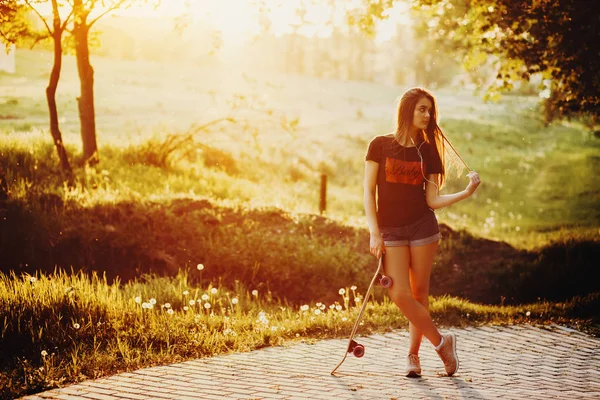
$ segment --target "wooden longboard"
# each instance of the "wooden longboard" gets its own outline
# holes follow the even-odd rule
[[[351,332],[345,354],[340,363],[331,371],[331,375],[334,375],[335,371],[341,366],[346,359],[349,353],[352,353],[356,356],[361,358],[364,353],[364,346],[354,341],[353,339],[356,333],[368,301],[370,294],[377,279],[381,275],[383,275],[383,255],[379,260],[378,267],[371,281],[366,293],[361,307]],[[388,287],[391,285],[391,281],[384,286]],[[389,277],[383,277],[389,280]]]

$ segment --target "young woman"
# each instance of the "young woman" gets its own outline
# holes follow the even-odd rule
[[[394,133],[376,137],[370,142],[366,157],[364,188],[364,204],[370,232],[370,252],[378,258],[383,257],[385,273],[394,280],[388,294],[409,321],[410,343],[406,373],[410,377],[420,377],[421,369],[418,354],[423,335],[432,343],[443,362],[447,375],[452,376],[460,366],[456,350],[456,337],[454,333],[441,334],[433,323],[429,313],[429,293],[430,275],[440,235],[434,209],[445,207],[471,196],[481,182],[478,174],[472,171],[467,174],[470,180],[465,190],[452,194],[440,195],[439,190],[445,179],[446,139],[437,122],[437,108],[434,96],[425,89],[414,88],[407,91],[401,98],[397,115],[397,127]]]

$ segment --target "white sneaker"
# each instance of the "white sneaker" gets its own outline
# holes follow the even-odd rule
[[[451,376],[458,370],[459,366],[459,361],[456,350],[456,336],[453,332],[448,334],[442,334],[444,341],[443,345],[438,351],[436,348],[436,351],[440,357],[444,364],[445,369],[448,375]]]
[[[407,377],[420,377],[421,375],[421,371],[420,360],[418,356],[418,355],[413,354],[409,354],[407,357],[407,361],[406,374]]]

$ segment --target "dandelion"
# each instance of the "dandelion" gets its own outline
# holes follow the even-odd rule
[[[195,299],[194,301],[193,299],[189,301],[189,305],[192,306],[196,305],[195,304]]]
[[[526,314],[527,317],[530,317],[531,313],[530,311],[527,311]]]
[[[342,306],[340,305],[336,305],[335,309],[338,311],[341,311],[342,310]]]
[[[183,293],[184,296],[188,296],[189,295],[189,291],[185,290]]]
[[[308,305],[304,305],[300,307],[300,310],[303,311],[308,311],[309,307]]]
[[[237,297],[233,297],[235,298],[232,298],[231,303],[234,305],[238,304],[239,301]]]
[[[171,304],[169,303],[165,303],[164,306],[164,308],[170,309],[171,308]]]
[[[73,326],[75,330],[76,328],[76,330],[80,328],[80,324],[78,323],[74,323]]]
[[[200,264],[197,265],[197,269],[200,271],[202,271],[204,269],[204,265],[200,263]]]
[[[37,278],[32,276],[32,277],[29,278],[30,283],[32,284],[36,283],[37,279]]]
[[[218,293],[218,289],[216,288],[212,288],[211,290],[211,294],[213,294],[213,295]]]
[[[207,302],[207,303],[204,304],[204,308],[208,310],[209,309],[211,308],[211,304]]]
[[[348,318],[344,317],[342,319],[343,322],[347,321],[347,319]]]
[[[329,309],[334,310],[335,308],[335,304],[331,304],[329,307]]]
[[[314,312],[315,315],[319,315],[321,314],[321,310],[319,309],[315,309]]]
[[[259,312],[259,321],[264,324],[267,325],[269,324],[269,320],[267,319],[266,314],[264,311],[260,311],[262,312]]]
[[[359,297],[355,297],[354,299],[355,303],[359,303],[361,302],[361,298]]]
[[[184,311],[188,311],[189,309],[189,307],[188,306],[184,306],[183,309]]]
[[[297,332],[295,336],[297,337],[300,337],[300,334],[298,333]]]
[[[351,290],[354,291],[357,289],[357,286],[353,285],[352,287],[351,285]]]
[[[201,297],[201,298],[203,301],[207,301],[209,298],[210,297],[206,294],[203,294]]]
[[[342,295],[344,295],[346,291],[344,290],[346,289],[342,288],[339,290],[339,294]]]
[[[44,357],[46,357],[48,354],[46,350],[42,350],[41,352],[41,356]]]
[[[252,291],[252,295],[254,296],[258,296],[258,292],[256,289]]]
[[[135,302],[139,304],[142,302],[140,301],[142,301],[140,296],[136,296],[138,297],[135,297]]]
[[[174,310],[169,308],[167,311],[167,312],[169,315],[173,315],[174,314]]]
[[[154,305],[156,304],[156,300],[155,298],[151,298],[149,301],[150,304]]]
[[[274,332],[278,330],[278,327],[276,326],[272,326],[271,328],[271,332],[272,331]]]

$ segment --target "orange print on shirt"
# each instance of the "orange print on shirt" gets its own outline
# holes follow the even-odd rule
[[[423,182],[423,176],[421,172],[421,163],[417,161],[407,161],[391,158],[386,158],[385,168],[386,182],[417,185],[421,185]]]

